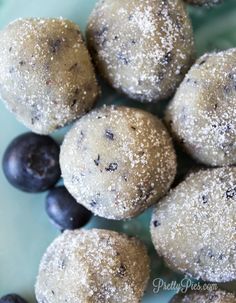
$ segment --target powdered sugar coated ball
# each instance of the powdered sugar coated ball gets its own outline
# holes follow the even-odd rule
[[[99,93],[99,89],[96,80],[95,75],[88,51],[85,46],[78,26],[72,22],[61,18],[53,19],[44,19],[36,18],[34,19],[19,19],[9,24],[0,34],[1,39],[0,50],[0,96],[4,101],[9,110],[15,114],[18,119],[34,132],[41,134],[47,134],[69,123],[79,117],[90,109],[93,105]]]
[[[66,231],[55,240],[49,247],[43,257],[40,266],[35,289],[37,302],[42,303],[46,302],[55,303],[73,302],[90,303],[112,302],[127,303],[139,303],[146,287],[149,276],[149,259],[146,249],[142,243],[138,240],[116,232],[105,230],[91,229],[93,230],[84,230]]]
[[[87,32],[88,45],[97,66],[98,70],[105,79],[115,88],[126,94],[130,97],[142,101],[151,102],[166,98],[172,95],[191,65],[193,59],[194,47],[192,30],[190,21],[186,12],[184,3],[180,0],[169,0],[165,1],[159,0],[134,0],[130,1],[122,0],[117,1],[109,0],[101,0],[97,4],[90,17]]]
[[[186,151],[197,160],[207,165],[218,166],[231,165],[236,163],[236,65],[236,49],[230,49],[218,53],[206,54],[199,58],[190,70],[181,84],[167,110],[166,117],[167,122],[173,135]]]
[[[138,215],[167,192],[175,176],[176,170],[176,157],[169,134],[160,120],[150,113],[134,108],[110,106],[95,110],[81,118],[69,132],[66,136],[62,145],[60,157],[60,162],[65,185],[74,198],[81,204],[99,216],[114,219],[124,219]]]
[[[151,232],[154,245],[159,255],[163,256],[168,265],[175,270],[188,274],[193,277],[199,279],[212,282],[226,282],[236,279],[236,251],[235,247],[236,231],[236,167],[226,167],[201,171],[191,175],[162,199],[154,210],[151,222]]]

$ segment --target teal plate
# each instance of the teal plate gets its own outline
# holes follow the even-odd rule
[[[34,285],[39,263],[42,255],[49,244],[59,233],[49,222],[44,210],[44,202],[45,194],[28,194],[20,192],[9,185],[0,170],[0,190],[1,194],[0,201],[0,296],[10,292],[19,293],[31,302],[35,302],[34,293]],[[236,46],[236,0],[225,0],[224,4],[211,9],[189,8],[194,29],[198,56],[207,51],[218,49],[225,49]],[[61,16],[71,19],[80,25],[81,29],[85,30],[87,19],[96,1],[97,0],[0,0],[0,28],[4,27],[8,22],[20,17],[54,17]],[[161,290],[157,293],[153,292],[152,280],[159,277],[167,281],[180,281],[183,277],[169,270],[157,256],[150,241],[149,224],[151,209],[137,218],[124,222],[110,221],[95,217],[87,227],[97,227],[123,231],[131,235],[137,235],[147,244],[152,261],[152,275],[148,289],[142,301],[146,303],[166,303],[174,295],[174,290]],[[16,121],[14,117],[5,108],[0,101],[0,159],[6,147],[13,138],[28,130]],[[152,105],[144,106],[129,100],[122,96],[117,94],[110,88],[103,84],[103,94],[98,105],[115,103],[143,107],[159,115],[163,109],[160,105]],[[236,291],[236,283],[228,283],[220,286],[231,291]],[[53,135],[60,142],[67,129],[62,129]],[[187,165],[191,162],[186,161]]]

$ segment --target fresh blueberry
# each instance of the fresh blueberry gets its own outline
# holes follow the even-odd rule
[[[55,185],[59,179],[61,174],[59,163],[59,153],[60,149],[58,144],[50,137],[36,134],[29,132],[16,137],[7,148],[3,157],[3,170],[7,179],[12,185],[21,190],[27,192],[42,192]]]
[[[63,230],[68,229],[73,230],[82,227],[91,219],[92,213],[84,207],[78,203],[76,201],[70,194],[64,186],[60,186],[50,190],[46,198],[46,203],[45,207],[47,213],[54,225],[56,225],[59,229]]]
[[[23,298],[16,294],[9,294],[7,295],[6,295],[0,298],[0,303],[27,303],[27,301],[23,299]]]

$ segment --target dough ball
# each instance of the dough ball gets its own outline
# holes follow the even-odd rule
[[[19,19],[9,24],[0,34],[1,41],[0,48],[0,96],[4,101],[9,110],[14,113],[19,120],[34,132],[41,134],[47,134],[58,128],[67,124],[89,110],[93,105],[99,93],[99,89],[97,84],[93,67],[78,26],[70,21],[61,18],[55,19],[38,19]]]
[[[92,112],[81,118],[69,132],[66,136],[61,149],[60,162],[65,185],[74,198],[81,204],[99,216],[112,219],[124,219],[138,215],[167,192],[176,174],[176,155],[170,137],[161,121],[150,113],[135,108],[117,107],[112,106],[99,109]]]
[[[40,266],[35,289],[38,303],[62,303],[66,302],[71,303],[99,303],[103,302],[110,303],[139,303],[146,287],[149,276],[149,259],[146,249],[143,244],[136,239],[113,231],[93,229],[91,230],[84,230],[66,231],[61,235],[50,245],[42,259]]]
[[[142,101],[151,102],[166,98],[172,95],[192,63],[194,48],[192,28],[182,0],[149,0],[145,1],[139,0],[131,0],[133,1],[121,0],[117,1],[111,0],[100,0],[91,15],[87,30],[87,37],[90,50],[99,71],[104,78],[115,88],[132,98]]]
[[[202,6],[210,6],[221,3],[222,2],[224,1],[222,0],[183,0],[186,2],[190,4]]]
[[[201,57],[190,70],[177,91],[175,96],[167,109],[166,120],[174,136],[182,145],[187,152],[197,160],[207,165],[218,166],[231,165],[236,163],[236,65],[236,48],[217,53],[207,54]]]
[[[234,294],[219,290],[215,291],[189,291],[185,294],[179,294],[175,296],[174,297],[170,302],[171,303],[204,303],[236,303],[236,298]]]
[[[168,265],[173,269],[189,275],[195,278],[213,282],[226,282],[236,279],[236,189],[236,167],[228,167],[203,171],[190,175],[185,181],[181,183],[165,197],[161,200],[153,212],[153,216],[151,222],[151,232],[154,245],[159,255],[163,256]]]

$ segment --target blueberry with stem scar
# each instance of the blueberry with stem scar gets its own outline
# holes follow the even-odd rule
[[[4,154],[2,164],[4,173],[8,181],[15,187],[23,191],[30,192],[41,192],[50,188],[56,184],[60,177],[61,173],[59,163],[59,155],[60,149],[58,145],[51,137],[34,134],[29,132],[16,137],[7,148]]]

